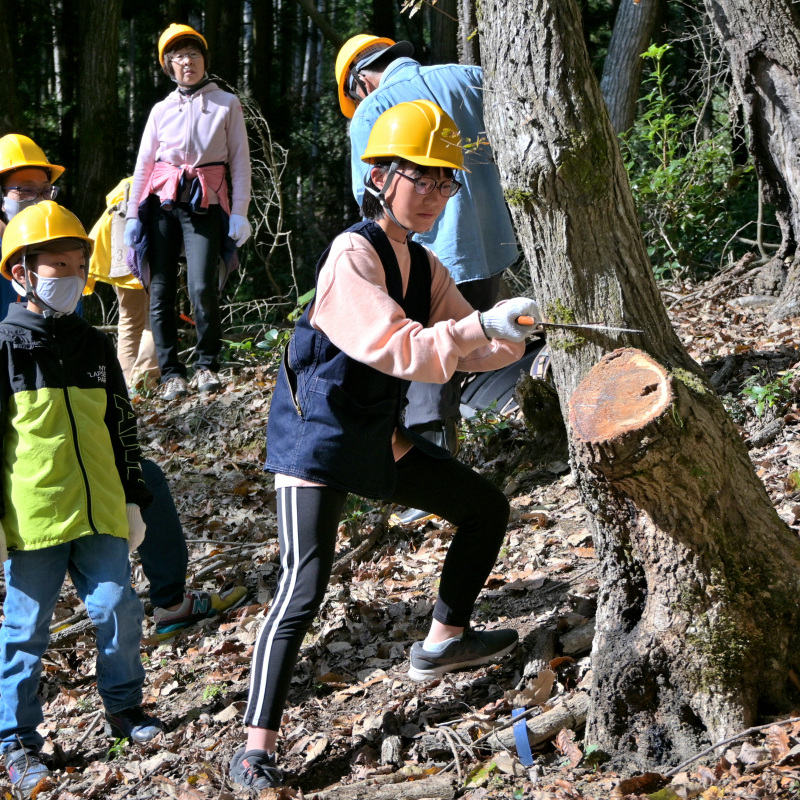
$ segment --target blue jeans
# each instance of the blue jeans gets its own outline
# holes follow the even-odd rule
[[[96,674],[98,690],[107,711],[112,713],[141,704],[144,673],[140,653],[143,609],[131,585],[127,540],[104,534],[94,534],[60,545],[30,551],[12,551],[3,565],[6,585],[5,620],[0,631],[0,751],[6,752],[16,740],[40,748],[44,741],[36,729],[44,718],[37,695],[42,667],[41,660],[49,644],[49,628],[65,577],[68,573],[96,628],[97,654]]]

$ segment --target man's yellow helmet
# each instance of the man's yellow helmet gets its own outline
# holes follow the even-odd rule
[[[390,49],[395,57],[412,56],[414,49],[410,42],[404,41],[396,42],[389,38],[363,34],[359,34],[349,39],[338,52],[335,67],[335,73],[338,86],[338,95],[340,107],[344,115],[348,118],[352,118],[355,112],[356,104],[346,91],[348,81],[357,69],[366,67],[373,61]]]

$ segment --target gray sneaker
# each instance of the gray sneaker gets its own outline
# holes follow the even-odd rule
[[[282,787],[284,783],[282,771],[276,765],[276,753],[269,754],[263,750],[246,750],[246,747],[241,747],[234,755],[230,763],[229,772],[230,778],[236,783],[249,789],[260,791],[261,789]]]
[[[52,774],[47,767],[41,760],[38,749],[29,745],[22,745],[8,751],[5,755],[5,764],[10,782],[18,796],[27,798],[40,781]]]
[[[206,368],[200,368],[195,370],[194,375],[190,383],[191,387],[202,393],[211,393],[219,391],[221,387],[221,383],[217,374],[211,370]]]
[[[467,667],[471,667],[495,662],[514,649],[518,642],[518,633],[510,629],[501,629],[490,631],[477,631],[466,628],[461,638],[451,642],[442,652],[433,652],[425,650],[422,641],[413,643],[410,653],[410,661],[409,678],[420,681],[436,678],[448,672]]]
[[[175,376],[167,379],[161,386],[161,398],[167,401],[182,398],[188,395],[188,385],[186,379],[180,376]]]

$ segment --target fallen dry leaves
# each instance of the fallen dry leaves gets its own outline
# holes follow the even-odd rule
[[[402,529],[385,524],[387,508],[355,503],[340,530],[336,559],[343,570],[332,579],[318,620],[304,641],[282,726],[281,763],[287,770],[289,787],[261,794],[264,799],[330,797],[391,796],[404,781],[414,779],[421,790],[449,791],[459,781],[460,797],[545,800],[593,798],[796,797],[800,786],[800,729],[781,725],[707,757],[670,780],[660,775],[619,775],[605,768],[603,752],[581,741],[581,731],[558,730],[534,749],[534,767],[523,768],[512,749],[492,751],[487,740],[510,720],[513,707],[538,717],[587,686],[597,589],[595,554],[583,507],[563,461],[540,464],[526,448],[524,425],[512,419],[506,432],[469,442],[470,462],[503,485],[513,507],[507,540],[478,604],[475,623],[516,627],[524,645],[499,665],[455,674],[419,685],[405,677],[408,647],[425,634],[439,574],[453,531],[440,521]],[[273,481],[261,471],[273,369],[264,364],[240,370],[222,394],[167,405],[151,399],[137,403],[145,455],[158,461],[166,471],[190,546],[189,585],[215,590],[239,583],[248,586],[248,603],[221,619],[209,620],[163,644],[145,638],[146,700],[169,726],[162,741],[143,747],[110,747],[95,720],[100,707],[94,686],[94,643],[88,630],[55,644],[45,660],[42,691],[48,752],[57,766],[52,782],[37,791],[41,799],[158,798],[231,800],[237,796],[227,777],[227,762],[244,737],[241,721],[246,700],[252,647],[277,583],[278,559]],[[723,295],[706,304],[696,287],[678,287],[669,293],[670,313],[680,338],[711,375],[727,370],[721,390],[740,411],[741,435],[751,439],[769,420],[758,420],[741,403],[741,382],[756,369],[785,370],[798,362],[798,324],[766,325],[762,312],[747,310]],[[800,467],[797,404],[786,413],[776,437],[750,453],[781,516],[798,531],[800,492],[789,476]],[[55,616],[67,631],[84,613],[73,591],[66,589]],[[375,530],[379,533],[361,558],[347,559]],[[135,586],[147,603],[147,582],[137,566]],[[683,312],[680,298],[694,292]],[[0,797],[10,796],[0,777]]]

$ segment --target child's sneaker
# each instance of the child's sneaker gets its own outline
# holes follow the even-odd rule
[[[132,743],[143,744],[150,741],[163,731],[163,725],[160,720],[145,713],[141,706],[136,706],[113,713],[106,712],[105,717],[106,721],[105,726],[106,735],[115,739],[129,739]]]
[[[282,771],[276,765],[276,753],[269,754],[263,750],[246,750],[246,747],[241,747],[234,755],[231,761],[229,769],[230,778],[236,783],[252,790],[282,787],[284,782]]]
[[[50,777],[52,773],[42,761],[37,748],[29,746],[17,746],[5,754],[5,765],[9,775],[9,779],[15,791],[24,797],[28,797],[30,792],[34,789],[43,778]]]
[[[448,672],[467,667],[476,666],[494,662],[514,649],[518,641],[518,633],[510,629],[501,629],[490,631],[475,631],[467,627],[460,638],[449,640],[441,650],[431,651],[424,649],[424,642],[414,642],[410,652],[410,667],[408,675],[411,679],[421,681],[438,677]]]
[[[244,600],[246,593],[246,588],[242,586],[237,586],[221,593],[211,593],[199,590],[187,590],[182,604],[178,609],[171,611],[156,606],[153,613],[156,626],[156,635],[159,640],[163,641],[174,636],[181,630],[201,620],[214,616],[237,606]]]

